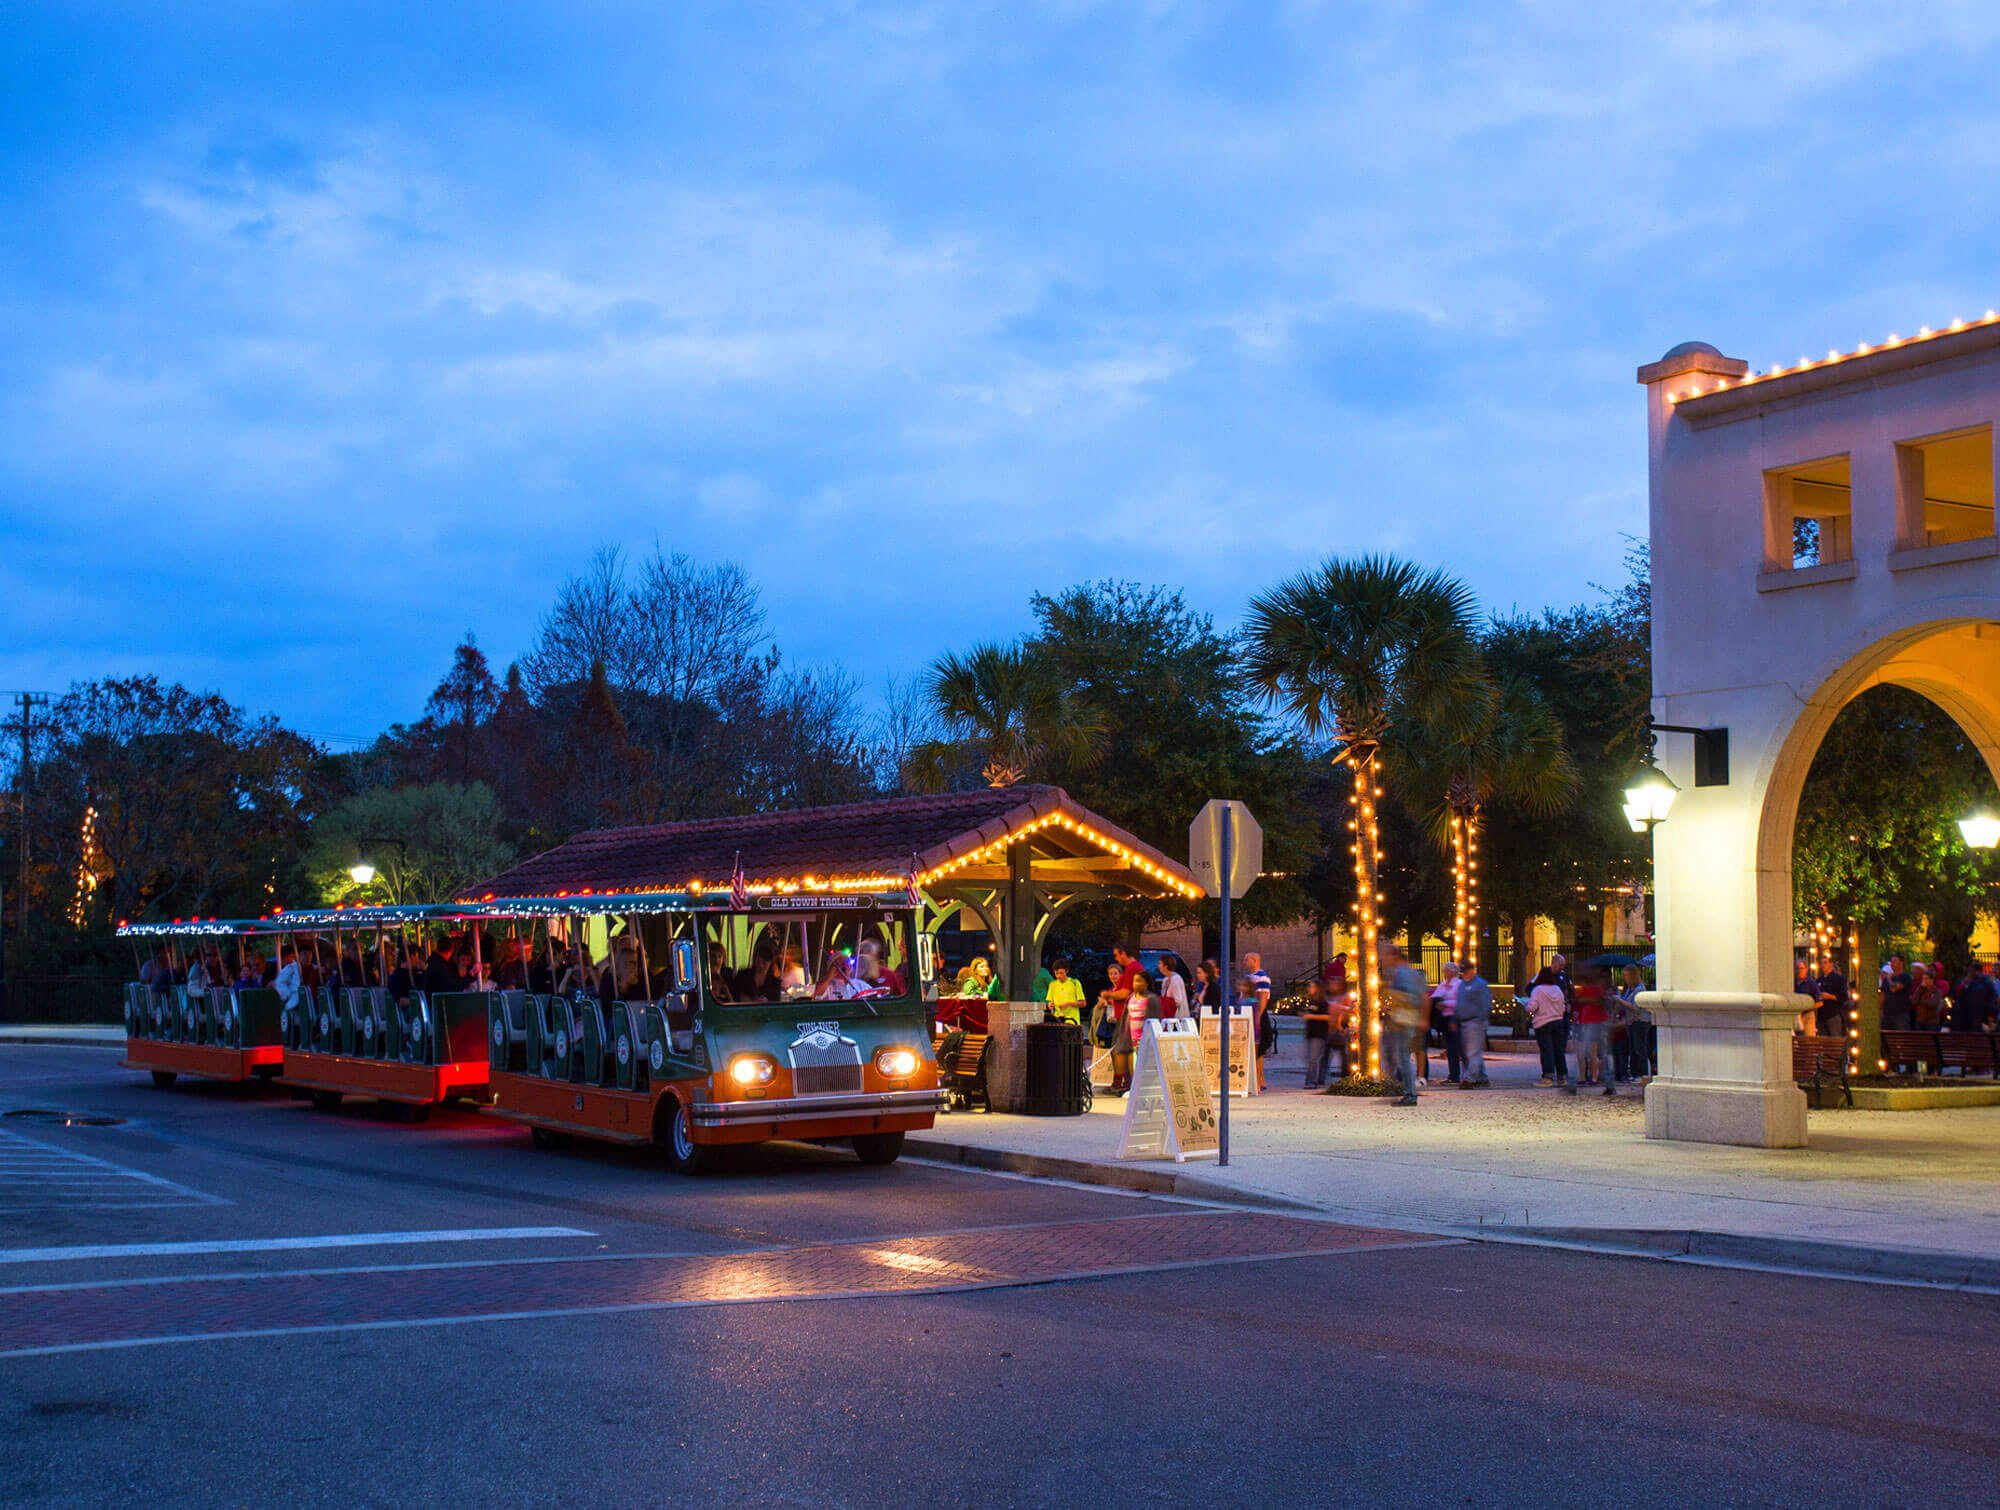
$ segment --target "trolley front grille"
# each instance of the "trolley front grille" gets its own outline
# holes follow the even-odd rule
[[[852,1041],[824,1032],[816,1032],[803,1037],[791,1045],[789,1053],[793,1072],[794,1094],[802,1096],[859,1092],[862,1088],[862,1071],[859,1047]]]

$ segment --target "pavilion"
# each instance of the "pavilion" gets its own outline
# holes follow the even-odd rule
[[[995,939],[995,969],[1012,1000],[1028,999],[1050,927],[1067,908],[1084,901],[1147,899],[1186,901],[1204,894],[1187,868],[1050,785],[1022,785],[713,819],[585,832],[494,877],[478,888],[486,896],[529,897],[559,894],[728,891],[739,862],[749,891],[884,891],[917,885],[921,925],[933,933],[956,912],[971,914]]]

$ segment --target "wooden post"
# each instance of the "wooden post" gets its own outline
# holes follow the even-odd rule
[[[1032,884],[1030,846],[1026,839],[1017,839],[1007,846],[1008,876],[1001,901],[1002,915],[1000,921],[1003,933],[998,941],[1003,958],[999,962],[1009,1001],[1032,1000],[1033,984],[1040,965],[1040,946],[1034,925],[1035,898]]]

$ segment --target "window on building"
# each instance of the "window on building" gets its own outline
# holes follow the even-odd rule
[[[1904,548],[1918,548],[1990,537],[1995,534],[1995,500],[1992,428],[1986,426],[1897,445],[1899,544]]]
[[[1845,455],[1765,472],[1766,536],[1766,570],[1796,569],[1851,560],[1852,554],[1850,459]]]

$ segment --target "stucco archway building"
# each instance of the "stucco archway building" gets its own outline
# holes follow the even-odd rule
[[[1662,1073],[1647,1090],[1648,1136],[1779,1146],[1806,1142],[1805,1101],[1791,1079],[1792,836],[1799,795],[1813,755],[1839,708],[1872,685],[1895,682],[1929,697],[1955,716],[2000,775],[2000,540],[1995,539],[1993,427],[2000,418],[2000,320],[1984,318],[1761,374],[1699,342],[1678,347],[1637,374],[1648,393],[1654,717],[1658,722],[1728,730],[1728,783],[1697,786],[1691,740],[1663,734],[1659,763],[1683,790],[1655,839]]]

